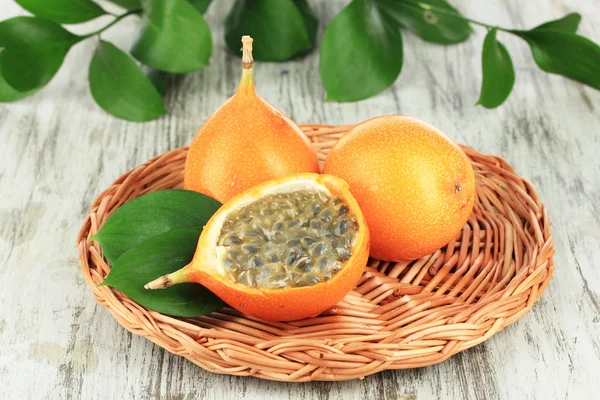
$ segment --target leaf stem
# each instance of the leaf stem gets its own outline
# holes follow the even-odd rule
[[[455,17],[474,24],[484,27],[488,29],[493,29],[493,28],[504,31],[508,32],[511,30],[493,25],[488,24],[480,21],[463,16],[453,11],[447,10],[428,3],[425,1],[403,0],[401,1],[420,9],[424,11],[433,11]]]
[[[97,35],[108,29],[115,24],[124,18],[130,15],[139,13],[143,10],[141,9],[135,9],[119,15],[115,15],[115,19],[105,26],[98,30],[90,33],[82,37],[84,38],[88,38],[92,36]]]

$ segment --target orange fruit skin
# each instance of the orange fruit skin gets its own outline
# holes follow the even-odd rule
[[[417,259],[429,254],[444,246],[459,233],[471,214],[476,194],[474,173],[468,158],[459,146],[438,129],[431,125],[413,118],[395,115],[390,115],[370,119],[356,126],[336,144],[327,157],[324,167],[324,172],[341,178],[347,182],[367,221],[371,234],[371,256],[385,261],[401,261]]]
[[[368,250],[362,253],[348,264],[330,280],[311,287],[291,288],[280,290],[262,290],[266,293],[259,295],[242,290],[233,290],[222,280],[201,270],[190,275],[193,281],[200,283],[232,307],[245,314],[266,320],[279,321],[291,321],[315,317],[327,309],[335,305],[356,285],[362,274],[368,259]]]
[[[332,176],[304,173],[270,181],[255,187],[235,197],[219,209],[208,222],[201,234],[193,262],[183,270],[187,281],[200,283],[218,296],[232,307],[246,314],[266,320],[287,321],[296,320],[316,316],[339,302],[358,282],[365,268],[369,255],[369,230],[357,203],[348,190],[348,185],[340,179]],[[326,186],[333,194],[342,197],[349,208],[353,213],[359,226],[358,233],[352,248],[352,256],[330,280],[310,286],[278,289],[254,289],[234,282],[214,271],[216,261],[213,250],[214,246],[210,237],[211,227],[227,213],[233,210],[237,201],[247,196],[258,198],[271,188],[281,183],[295,179],[310,179]]]
[[[184,181],[184,188],[202,193],[223,203],[239,193],[264,181],[302,172],[319,172],[318,159],[309,142],[296,124],[256,94],[252,83],[246,83],[247,87],[241,87],[238,93],[221,106],[203,125],[191,143],[185,164]]]

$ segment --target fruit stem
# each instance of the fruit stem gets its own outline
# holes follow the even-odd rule
[[[252,69],[253,67],[252,46],[253,40],[249,35],[244,35],[241,40],[243,45],[242,50],[242,65],[244,69]]]
[[[243,69],[241,78],[240,83],[238,88],[238,92],[254,92],[253,70],[253,66],[252,47],[253,40],[250,36],[246,35],[241,40],[243,45],[242,50],[242,65]]]
[[[165,275],[158,278],[144,285],[144,288],[153,290],[156,289],[164,289],[176,284],[182,283],[189,282],[188,278],[185,272],[187,266],[183,268],[170,274]]]

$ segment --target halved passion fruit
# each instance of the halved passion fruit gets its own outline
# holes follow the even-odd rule
[[[303,173],[269,181],[254,187],[231,199],[214,214],[202,232],[193,261],[181,270],[159,278],[146,285],[146,289],[158,289],[185,282],[194,282],[202,284],[236,309],[249,315],[269,320],[294,320],[315,316],[340,301],[357,283],[367,262],[369,251],[369,231],[362,214],[346,183],[341,179],[328,175]]]

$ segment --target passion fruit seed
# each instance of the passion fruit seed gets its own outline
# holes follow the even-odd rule
[[[278,288],[310,286],[330,279],[342,268],[342,264],[351,257],[352,244],[358,229],[357,223],[342,200],[319,191],[309,190],[269,195],[236,211],[228,216],[222,227],[217,244],[225,248],[223,263],[227,277],[233,281],[254,288]]]

